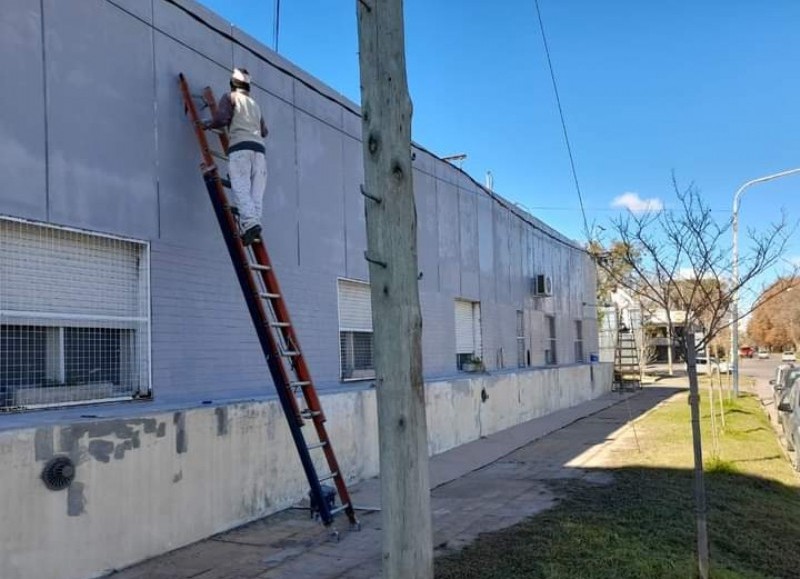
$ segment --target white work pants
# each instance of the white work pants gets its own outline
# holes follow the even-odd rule
[[[229,168],[233,201],[239,212],[239,219],[242,230],[246,231],[255,225],[260,225],[262,214],[262,203],[267,181],[267,168],[265,154],[249,150],[241,150],[230,153],[229,158]]]

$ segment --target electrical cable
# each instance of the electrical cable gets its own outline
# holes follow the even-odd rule
[[[544,28],[543,21],[539,5],[539,0],[534,0],[540,29],[552,82],[561,123],[566,145],[573,177],[580,205],[584,228],[587,239],[591,237],[576,169],[571,144],[569,139],[562,106],[548,44]]]

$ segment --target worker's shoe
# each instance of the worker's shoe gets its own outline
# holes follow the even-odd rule
[[[248,229],[243,233],[241,237],[243,245],[247,246],[260,239],[261,233],[261,225],[254,225]]]

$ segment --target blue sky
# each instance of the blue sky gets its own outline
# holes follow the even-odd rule
[[[612,2],[539,0],[589,222],[604,224],[620,209],[611,207],[616,198],[652,200],[669,208],[676,202],[670,186],[672,170],[682,183],[695,182],[721,220],[728,218],[734,192],[743,181],[800,165],[800,1],[713,0],[708,2],[616,0]],[[480,1],[476,0],[405,0],[407,64],[414,113],[413,139],[439,155],[467,153],[463,168],[481,182],[491,169],[496,190],[569,236],[584,241],[580,212],[533,0]],[[279,53],[353,100],[360,101],[355,10],[356,1],[284,0],[281,4]],[[800,175],[755,187],[745,194],[741,212],[742,229],[763,227],[780,217],[781,207],[797,222]],[[264,42],[273,45],[273,0],[201,0],[205,5]],[[800,243],[796,234],[788,257],[800,257]]]

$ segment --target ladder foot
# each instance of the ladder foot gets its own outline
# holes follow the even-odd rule
[[[336,542],[338,543],[340,540],[340,535],[338,530],[334,528],[330,531],[330,538]]]

